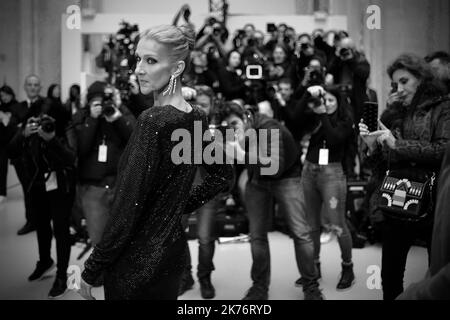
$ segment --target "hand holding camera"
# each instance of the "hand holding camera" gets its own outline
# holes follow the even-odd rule
[[[348,61],[354,58],[354,53],[352,49],[343,47],[342,48],[338,48],[337,55],[342,61]]]
[[[55,137],[55,131],[56,129],[55,124],[56,120],[47,115],[44,115],[40,117],[33,117],[29,118],[25,127],[23,134],[26,138],[30,137],[33,134],[38,133],[39,136],[46,141],[49,141]]]
[[[90,106],[90,113],[91,117],[95,119],[99,118],[99,116],[101,116],[103,108],[101,102],[99,101],[94,101]]]
[[[312,86],[307,89],[311,96],[311,98],[309,101],[309,105],[310,105],[313,112],[317,114],[323,114],[327,113],[327,110],[326,110],[324,98],[325,94],[325,90],[320,86]]]
[[[39,128],[39,123],[38,125],[39,118],[32,117],[28,119],[27,123],[23,132],[23,135],[27,138],[33,134],[37,133]]]

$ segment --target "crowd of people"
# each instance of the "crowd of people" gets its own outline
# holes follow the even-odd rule
[[[368,179],[366,221],[381,230],[383,296],[387,300],[414,295],[410,291],[403,293],[403,279],[408,251],[418,238],[425,242],[432,262],[434,258],[433,215],[421,224],[402,223],[386,216],[377,208],[378,190],[388,168],[426,169],[435,173],[439,188],[446,185],[445,178],[439,180],[444,153],[450,141],[450,54],[439,51],[423,58],[408,53],[397,57],[387,71],[393,85],[387,105],[380,117],[380,128],[372,126],[367,108],[378,110],[377,95],[369,86],[370,64],[346,32],[317,30],[308,35],[285,24],[268,26],[268,37],[250,23],[231,34],[222,22],[210,17],[194,36],[183,27],[169,26],[151,29],[141,35],[136,54],[136,79],[130,78],[129,98],[125,102],[116,88],[107,82],[98,81],[90,85],[83,99],[78,85],[74,84],[65,103],[61,101],[61,88],[57,83],[49,86],[46,98],[41,96],[41,79],[36,75],[27,75],[24,85],[27,100],[18,103],[13,89],[5,84],[0,89],[1,100],[0,201],[6,197],[6,172],[9,158],[23,188],[26,222],[17,234],[37,233],[39,260],[28,280],[37,280],[55,266],[50,254],[52,235],[56,238],[57,274],[49,298],[61,297],[67,289],[67,271],[74,234],[82,234],[85,221],[89,241],[95,248],[82,275],[86,288],[105,285],[105,298],[176,298],[194,285],[189,249],[181,233],[181,213],[197,213],[199,256],[197,275],[202,297],[206,299],[215,298],[215,288],[212,283],[214,245],[217,234],[215,216],[224,196],[232,193],[245,210],[248,221],[252,259],[251,272],[252,285],[244,296],[244,300],[266,300],[269,296],[271,273],[268,231],[275,208],[284,214],[293,243],[300,278],[294,284],[303,288],[304,299],[319,300],[324,298],[318,282],[321,278],[320,235],[325,229],[336,234],[341,254],[341,275],[336,285],[336,290],[349,290],[356,281],[352,256],[353,241],[347,218],[347,180]],[[178,167],[170,161],[169,143],[163,138],[174,126],[190,128],[186,113],[214,128],[233,128],[237,134],[236,141],[225,143],[224,153],[243,162],[229,166]],[[247,164],[246,134],[252,130],[280,131],[277,155],[262,153],[280,165],[273,175],[261,174],[265,162],[260,153],[256,166]],[[141,248],[145,240],[169,249],[167,257]],[[444,210],[440,202],[446,190],[434,193],[435,207]],[[448,289],[433,290],[429,297],[437,297]],[[145,215],[145,210],[152,210],[152,217]],[[143,194],[144,186],[153,192]],[[440,272],[433,268],[432,276]]]

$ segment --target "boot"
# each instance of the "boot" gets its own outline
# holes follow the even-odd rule
[[[208,276],[200,278],[199,280],[200,286],[201,295],[203,299],[211,299],[215,297],[215,289],[211,282],[211,278],[209,274]]]
[[[353,263],[342,263],[342,270],[341,277],[337,285],[337,290],[344,290],[348,289],[353,286],[353,285],[355,281],[355,276],[353,270]]]

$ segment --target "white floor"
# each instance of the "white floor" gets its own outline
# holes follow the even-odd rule
[[[33,300],[46,298],[54,279],[54,273],[49,277],[37,282],[28,282],[27,277],[33,270],[38,257],[36,236],[35,232],[24,236],[17,236],[16,232],[24,223],[24,209],[20,187],[13,187],[8,192],[7,201],[0,204],[0,300],[21,299]],[[322,247],[321,259],[322,263],[322,278],[320,285],[327,300],[376,300],[382,298],[382,293],[379,287],[379,267],[381,259],[381,249],[377,246],[368,246],[363,249],[353,249],[356,280],[356,284],[349,290],[345,292],[337,292],[335,288],[340,272],[340,253],[338,243],[334,240]],[[251,263],[250,248],[248,242],[239,244],[217,244],[214,262],[216,269],[213,273],[212,280],[216,290],[216,299],[223,300],[230,300],[241,299],[250,285],[250,267]],[[272,270],[272,275],[269,299],[276,300],[297,300],[303,298],[302,290],[293,286],[299,275],[296,267],[292,241],[283,234],[275,232],[270,234],[270,239]],[[406,286],[421,279],[426,273],[426,250],[415,246],[410,252],[406,269],[405,280]],[[198,282],[193,289],[186,292],[180,299],[185,300],[192,300],[201,299]],[[77,265],[81,267],[87,255],[81,260],[75,260],[83,248],[73,246],[70,264]],[[189,241],[191,251],[195,278],[198,250],[197,241]],[[69,291],[62,299],[71,300],[82,299],[75,291]],[[103,288],[96,288],[93,295],[98,299],[103,299]],[[55,247],[53,242],[53,258],[56,258]]]

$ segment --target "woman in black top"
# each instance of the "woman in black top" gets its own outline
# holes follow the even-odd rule
[[[319,259],[320,249],[320,239],[321,213],[325,214],[330,224],[329,228],[337,234],[342,260],[342,274],[337,286],[338,291],[350,288],[354,282],[354,278],[352,258],[352,238],[346,223],[345,216],[347,186],[342,164],[345,148],[351,134],[353,122],[346,99],[338,91],[330,90],[325,91],[321,86],[309,87],[304,98],[300,104],[303,108],[303,121],[315,125],[310,127],[309,132],[311,136],[302,175],[302,202],[312,229],[312,236],[314,243],[316,264],[320,272],[320,263]]]
[[[242,77],[242,70],[240,69],[241,63],[241,54],[237,50],[233,50],[228,53],[225,67],[219,61],[218,72],[220,85],[220,89],[224,96],[227,101],[237,99],[245,99],[246,93],[249,83],[244,81]]]
[[[176,164],[172,151],[179,142],[171,139],[175,130],[187,131],[194,138],[194,126],[201,123],[202,130],[207,130],[208,126],[205,114],[198,108],[187,103],[182,97],[180,80],[194,45],[193,32],[186,27],[161,26],[150,29],[143,34],[137,48],[137,65],[136,70],[142,94],[154,93],[155,106],[143,112],[140,116],[136,127],[121,159],[118,181],[112,210],[102,238],[85,264],[85,269],[82,274],[81,293],[85,298],[92,299],[91,285],[104,274],[105,299],[176,299],[181,275],[186,261],[186,239],[181,223],[182,213],[193,211],[212,198],[227,186],[227,180],[231,178],[231,167],[223,165],[204,165],[207,172],[202,184],[191,190],[196,168],[198,154],[194,154],[195,144],[188,161]]]

